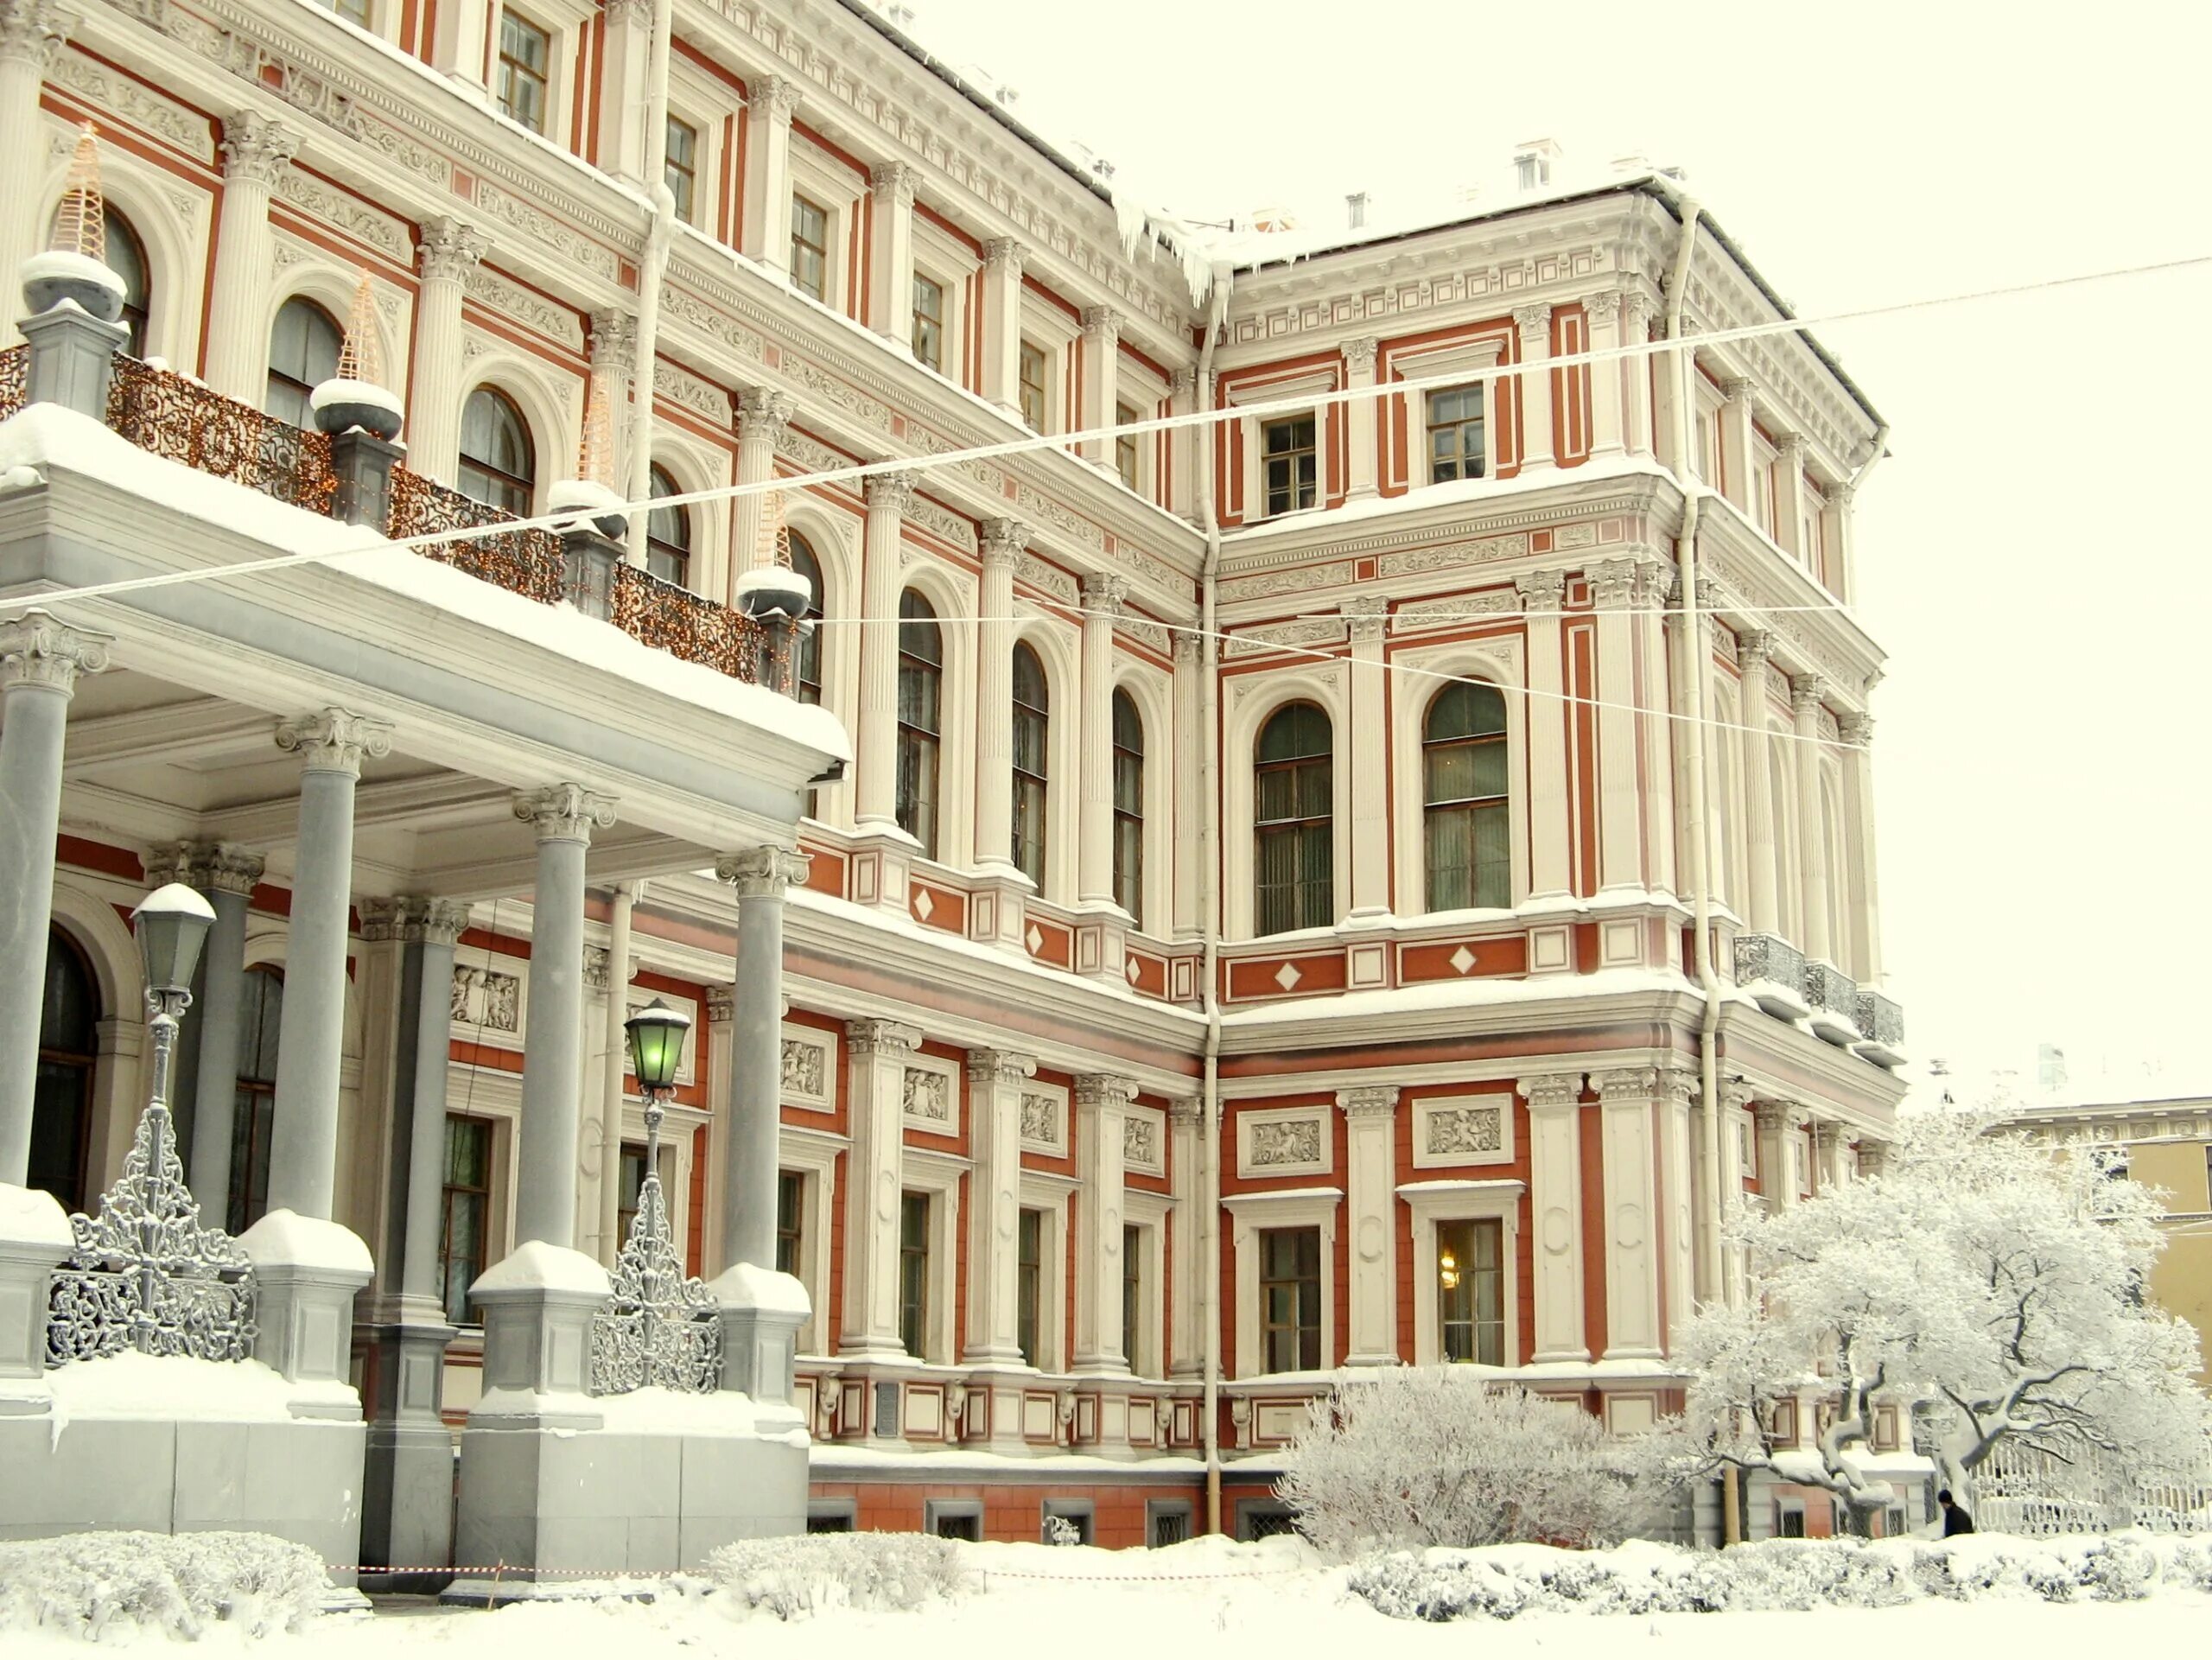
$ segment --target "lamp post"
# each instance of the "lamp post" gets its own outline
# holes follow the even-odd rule
[[[174,1133],[169,1114],[170,1074],[181,1017],[192,1002],[188,985],[205,940],[215,919],[213,908],[199,893],[184,883],[171,883],[149,894],[131,913],[141,957],[154,1055],[150,1097],[146,1112],[150,1131],[151,1169],[157,1173],[164,1167]]]

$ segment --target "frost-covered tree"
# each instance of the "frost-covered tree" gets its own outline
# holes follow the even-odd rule
[[[2007,1440],[2069,1463],[2094,1458],[2144,1475],[2202,1456],[2208,1404],[2192,1383],[2199,1347],[2193,1328],[2145,1301],[2140,1289],[2160,1245],[2158,1199],[2103,1156],[2084,1149],[2059,1157],[1975,1116],[1945,1111],[1905,1118],[1884,1171],[1781,1210],[1738,1213],[1729,1238],[1743,1253],[1748,1294],[1740,1307],[1702,1311],[1678,1335],[1675,1356],[1690,1379],[1673,1443],[1695,1461],[1766,1469],[1827,1489],[1862,1515],[1889,1502],[1888,1490],[1862,1470],[1878,1401],[1911,1409],[1933,1436],[1948,1485],[1971,1494],[1974,1472]],[[1832,1415],[1812,1450],[1769,1451],[1757,1434],[1777,1401],[1808,1396],[1829,1400]]]
[[[1669,1484],[1647,1479],[1639,1444],[1613,1439],[1579,1405],[1550,1401],[1462,1367],[1439,1366],[1338,1373],[1332,1392],[1311,1403],[1307,1424],[1289,1449],[1275,1493],[1296,1511],[1300,1529],[1320,1550],[1342,1556],[1366,1550],[1537,1542],[1578,1547],[1611,1543],[1649,1525],[1663,1508]]]

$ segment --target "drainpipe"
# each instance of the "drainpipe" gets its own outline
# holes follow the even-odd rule
[[[1201,576],[1201,816],[1199,859],[1203,938],[1202,989],[1205,1019],[1201,1130],[1204,1170],[1201,1199],[1205,1275],[1200,1287],[1204,1364],[1203,1441],[1205,1465],[1206,1523],[1210,1535],[1222,1532],[1222,1469],[1218,1428],[1221,1369],[1219,1301],[1222,1262],[1220,1223],[1221,1114],[1219,1070],[1221,1015],[1217,984],[1221,925],[1220,817],[1217,593],[1221,538],[1215,495],[1215,429],[1210,424],[1199,427],[1204,450],[1194,472],[1195,503],[1205,543]],[[1211,410],[1215,402],[1212,362],[1229,297],[1230,269],[1217,264],[1197,374],[1196,407]]]
[[[654,0],[645,111],[645,163],[651,206],[640,281],[629,429],[629,480],[625,494],[631,502],[644,504],[650,499],[655,372],[661,291],[676,224],[674,199],[664,177],[673,0]],[[627,562],[639,566],[645,564],[649,510],[641,506],[629,512],[626,537]]]

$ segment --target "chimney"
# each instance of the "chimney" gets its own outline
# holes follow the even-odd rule
[[[1514,156],[1516,188],[1524,194],[1544,189],[1551,184],[1555,164],[1562,158],[1560,148],[1556,142],[1547,137],[1522,142],[1517,148]]]
[[[1348,194],[1345,198],[1348,228],[1354,230],[1363,229],[1366,226],[1370,199],[1369,193],[1364,190]]]

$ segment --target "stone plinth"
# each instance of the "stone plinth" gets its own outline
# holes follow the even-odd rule
[[[49,1288],[53,1269],[70,1255],[73,1237],[59,1202],[44,1192],[0,1183],[0,1418],[47,1414],[51,1401],[44,1364]]]

